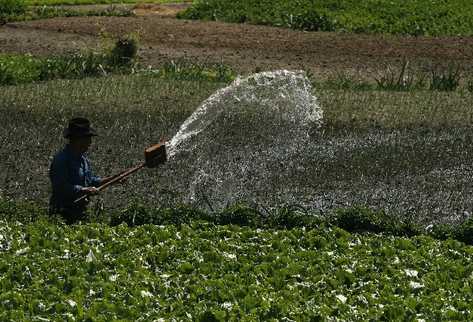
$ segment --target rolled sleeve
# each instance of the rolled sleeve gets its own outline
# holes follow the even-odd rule
[[[98,176],[92,176],[91,179],[91,186],[95,187],[99,187],[100,186],[102,182],[102,178]]]

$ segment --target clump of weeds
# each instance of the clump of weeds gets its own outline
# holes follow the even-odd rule
[[[150,72],[162,77],[175,80],[184,81],[212,81],[226,83],[233,81],[236,77],[236,73],[228,66],[222,63],[197,62],[184,58],[179,58],[179,59],[166,62],[156,70],[150,70]]]
[[[342,90],[372,90],[374,86],[366,81],[358,79],[350,74],[345,72],[338,71],[334,74],[330,75],[325,83],[326,87],[333,89]]]
[[[431,76],[429,89],[439,91],[455,91],[459,86],[462,75],[460,66],[454,64],[450,64],[446,67],[437,67],[431,68],[430,72]]]
[[[394,91],[409,91],[420,88],[424,87],[424,77],[421,75],[420,77],[416,77],[414,72],[409,66],[409,60],[403,60],[400,68],[393,67],[392,65],[388,65],[382,73],[377,77],[375,79],[378,89]]]

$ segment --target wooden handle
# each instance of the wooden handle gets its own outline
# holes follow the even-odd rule
[[[107,187],[121,180],[139,170],[143,168],[147,164],[143,163],[135,167],[129,169],[116,176],[116,177],[106,183],[96,188],[100,191],[104,190]],[[77,203],[83,200],[89,196],[86,194],[75,200],[74,203]]]

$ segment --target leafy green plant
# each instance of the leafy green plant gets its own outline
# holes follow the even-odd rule
[[[59,56],[45,59],[39,68],[40,72],[38,80],[42,81],[61,78],[80,78],[93,76],[106,75],[111,66],[107,65],[107,58],[104,54],[87,53],[85,54],[79,53],[68,56]]]
[[[160,320],[195,320],[199,321],[240,320],[282,320],[331,319],[334,315],[343,320],[413,319],[471,320],[471,291],[466,282],[471,278],[472,268],[464,264],[473,261],[471,247],[452,240],[439,241],[423,236],[412,238],[351,234],[341,229],[324,226],[312,229],[296,228],[286,230],[260,229],[230,225],[218,226],[201,222],[177,225],[146,225],[135,227],[90,224],[70,226],[60,225],[43,220],[27,224],[0,219],[0,272],[4,278],[0,279],[0,317],[1,321],[20,320]],[[445,302],[446,293],[450,301]]]
[[[25,13],[26,9],[26,6],[24,0],[2,0],[0,3],[0,25],[14,18],[14,17]]]
[[[34,81],[38,79],[39,75],[38,67],[41,65],[40,60],[29,55],[22,56],[10,55],[0,55],[0,85],[13,85],[22,83],[26,83]]]

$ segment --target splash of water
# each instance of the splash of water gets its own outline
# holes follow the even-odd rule
[[[178,132],[167,145],[168,155],[174,166],[173,174],[188,200],[195,200],[204,194],[214,205],[223,206],[229,203],[241,201],[257,201],[269,194],[285,193],[292,188],[287,185],[285,179],[301,172],[299,159],[310,140],[309,132],[321,124],[323,114],[312,91],[311,83],[302,71],[279,71],[258,73],[245,78],[238,78],[229,86],[219,90],[206,100],[182,125]]]

